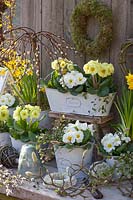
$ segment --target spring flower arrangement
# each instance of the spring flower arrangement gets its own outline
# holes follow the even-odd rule
[[[35,142],[36,140],[36,134],[37,136],[40,132],[41,131],[39,127],[39,123],[44,117],[44,116],[40,118],[40,116],[41,110],[39,106],[32,106],[28,104],[29,105],[21,106],[17,106],[15,111],[13,113],[13,118],[11,115],[8,121],[9,130],[12,137],[13,137],[22,141],[23,142],[28,142],[30,141]]]
[[[15,103],[15,97],[12,95],[8,93],[5,94],[0,96],[0,106],[5,105],[9,107],[12,107]]]
[[[74,95],[76,95],[82,92],[83,92],[84,88],[84,84],[86,81],[86,77],[85,79],[84,74],[82,70],[75,64],[71,61],[66,59],[61,58],[57,58],[59,59],[53,61],[51,64],[52,69],[55,70],[51,73],[51,77],[50,80],[46,83],[47,87],[52,88],[58,89],[58,91],[65,93],[65,92],[69,92]]]
[[[78,121],[77,121],[74,123],[68,123],[68,121],[66,119],[62,118],[60,119],[55,121],[55,124],[52,130],[52,134],[46,132],[45,134],[41,134],[38,138],[38,144],[41,143],[47,143],[56,144],[67,147],[68,148],[72,148],[76,146],[86,146],[90,147],[90,143],[94,141],[93,136],[94,131],[93,129],[93,125],[89,125],[86,123],[82,123]]]
[[[7,123],[7,122],[9,118],[9,111],[7,106],[0,106],[0,131],[3,132],[7,131],[8,130]]]
[[[93,136],[93,131],[94,133],[93,126],[91,125],[87,125],[87,123],[82,123],[78,121],[74,122],[76,123],[67,123],[69,124],[65,126],[63,130],[62,137],[62,141],[61,141],[63,145],[67,146],[65,147],[69,147],[75,145],[76,145],[80,146],[85,145],[90,142],[92,142]]]
[[[101,140],[101,142],[100,151],[104,154],[108,156],[118,156],[128,151],[133,151],[131,140],[131,138],[127,136],[120,132],[116,132],[113,134],[114,133],[109,133],[104,136]]]
[[[83,68],[84,70],[81,69],[75,64],[71,61],[62,58],[58,58],[58,59],[53,61],[51,64],[52,69],[54,70],[51,74],[51,79],[47,82],[47,87],[51,88],[55,88],[59,91],[65,93],[65,92],[69,92],[73,95],[77,95],[80,93],[84,92],[88,92],[92,94],[96,94],[99,96],[106,96],[110,93],[114,92],[115,90],[114,83],[113,85],[112,75],[114,72],[114,68],[112,64],[105,63],[101,63],[97,61],[92,60],[85,64]]]

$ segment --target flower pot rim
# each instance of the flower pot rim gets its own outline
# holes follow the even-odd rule
[[[78,94],[80,95],[84,94],[82,95],[87,94],[88,94],[92,96],[96,96],[102,98],[103,98],[107,97],[112,94],[113,95],[115,96],[117,93],[118,92],[112,92],[107,95],[107,96],[102,96],[104,97],[99,96],[96,94],[92,94],[88,92],[83,92]],[[46,93],[48,89],[49,90],[57,91],[60,93],[62,92],[59,91],[57,90],[59,89],[46,87]],[[69,94],[73,96],[75,95],[73,95],[69,92],[65,92],[67,93],[61,93],[64,94]],[[77,96],[78,96],[78,95],[77,94]]]
[[[89,148],[84,148],[89,144],[91,144],[93,146],[95,144],[95,140],[94,142],[88,142],[88,143],[81,146],[74,145],[72,148],[67,148],[65,145],[64,143],[64,145],[54,144],[55,148],[57,146],[63,148],[70,149],[68,150],[79,149],[85,149],[85,150]]]

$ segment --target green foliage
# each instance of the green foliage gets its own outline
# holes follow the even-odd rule
[[[117,124],[116,129],[123,132],[124,133],[128,136],[133,140],[133,91],[131,90],[126,89],[128,88],[123,88],[122,94],[121,96],[117,98],[117,102],[115,102],[116,107],[120,117],[120,122],[121,123]]]
[[[113,93],[116,92],[116,87],[114,85],[113,81],[113,77],[111,76],[105,77],[107,78],[102,78],[97,75],[97,79],[99,83],[99,85],[97,89],[96,90],[93,86],[93,82],[91,76],[86,76],[87,78],[87,80],[85,84],[85,91],[91,94],[95,94],[101,97],[104,97],[109,95],[109,93]]]
[[[30,75],[24,74],[25,75],[21,78],[20,82],[19,80],[16,85],[13,85],[13,88],[16,94],[22,103],[26,104],[30,103],[31,104],[35,104],[33,105],[37,104],[37,78],[35,73],[32,74],[34,75]]]
[[[25,121],[21,119],[19,121],[15,121],[11,116],[8,121],[8,124],[7,124],[9,128],[10,134],[16,139],[18,139],[22,141],[23,142],[28,142],[30,141],[35,142],[36,140],[36,136],[42,131],[39,128],[39,123],[40,122],[36,121],[32,123],[30,123],[25,120]]]
[[[77,50],[81,51],[81,52],[85,53],[91,57],[96,58],[98,58],[101,53],[109,46],[112,40],[113,32],[112,25],[112,11],[107,6],[102,4],[96,0],[82,0],[76,7],[73,12],[71,18],[71,32],[73,41],[76,46]],[[90,17],[93,17],[98,21],[100,30],[98,34],[94,40],[91,40],[87,35],[87,27],[88,21]]]
[[[13,138],[21,140],[23,142],[30,142],[28,141],[36,142],[36,136],[40,134],[43,131],[39,128],[39,124],[40,122],[45,116],[40,117],[32,116],[32,111],[35,111],[35,109],[38,109],[38,116],[39,116],[41,111],[39,107],[37,106],[33,106],[27,105],[24,107],[19,107],[20,111],[17,111],[18,107],[16,109],[14,112],[16,115],[16,112],[18,112],[18,118],[17,120],[14,116],[15,116],[13,113],[13,118],[11,115],[8,119],[7,124],[8,128],[9,126],[9,131]],[[27,108],[28,113],[26,118],[22,118],[21,116],[21,112],[26,110],[26,107],[27,106],[31,107],[31,111],[30,109],[29,112]]]

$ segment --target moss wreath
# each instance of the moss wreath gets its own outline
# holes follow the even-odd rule
[[[72,39],[76,47],[76,49],[94,58],[98,58],[101,53],[109,46],[112,40],[113,33],[112,24],[113,26],[112,19],[112,11],[106,6],[100,3],[96,0],[82,0],[76,7],[73,12],[71,18],[71,31]],[[87,23],[90,17],[95,17],[95,18],[98,22],[100,24],[100,28],[99,32],[94,40],[91,40],[87,35]]]

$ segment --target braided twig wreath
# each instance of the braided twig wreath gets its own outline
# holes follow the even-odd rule
[[[73,12],[71,18],[71,30],[72,38],[77,50],[78,50],[92,57],[97,58],[98,58],[101,53],[110,45],[112,38],[113,33],[112,24],[112,11],[106,6],[100,3],[96,0],[82,0],[76,7]],[[93,17],[98,21],[100,29],[98,34],[97,35],[94,40],[91,40],[87,35],[87,23],[90,17]]]

